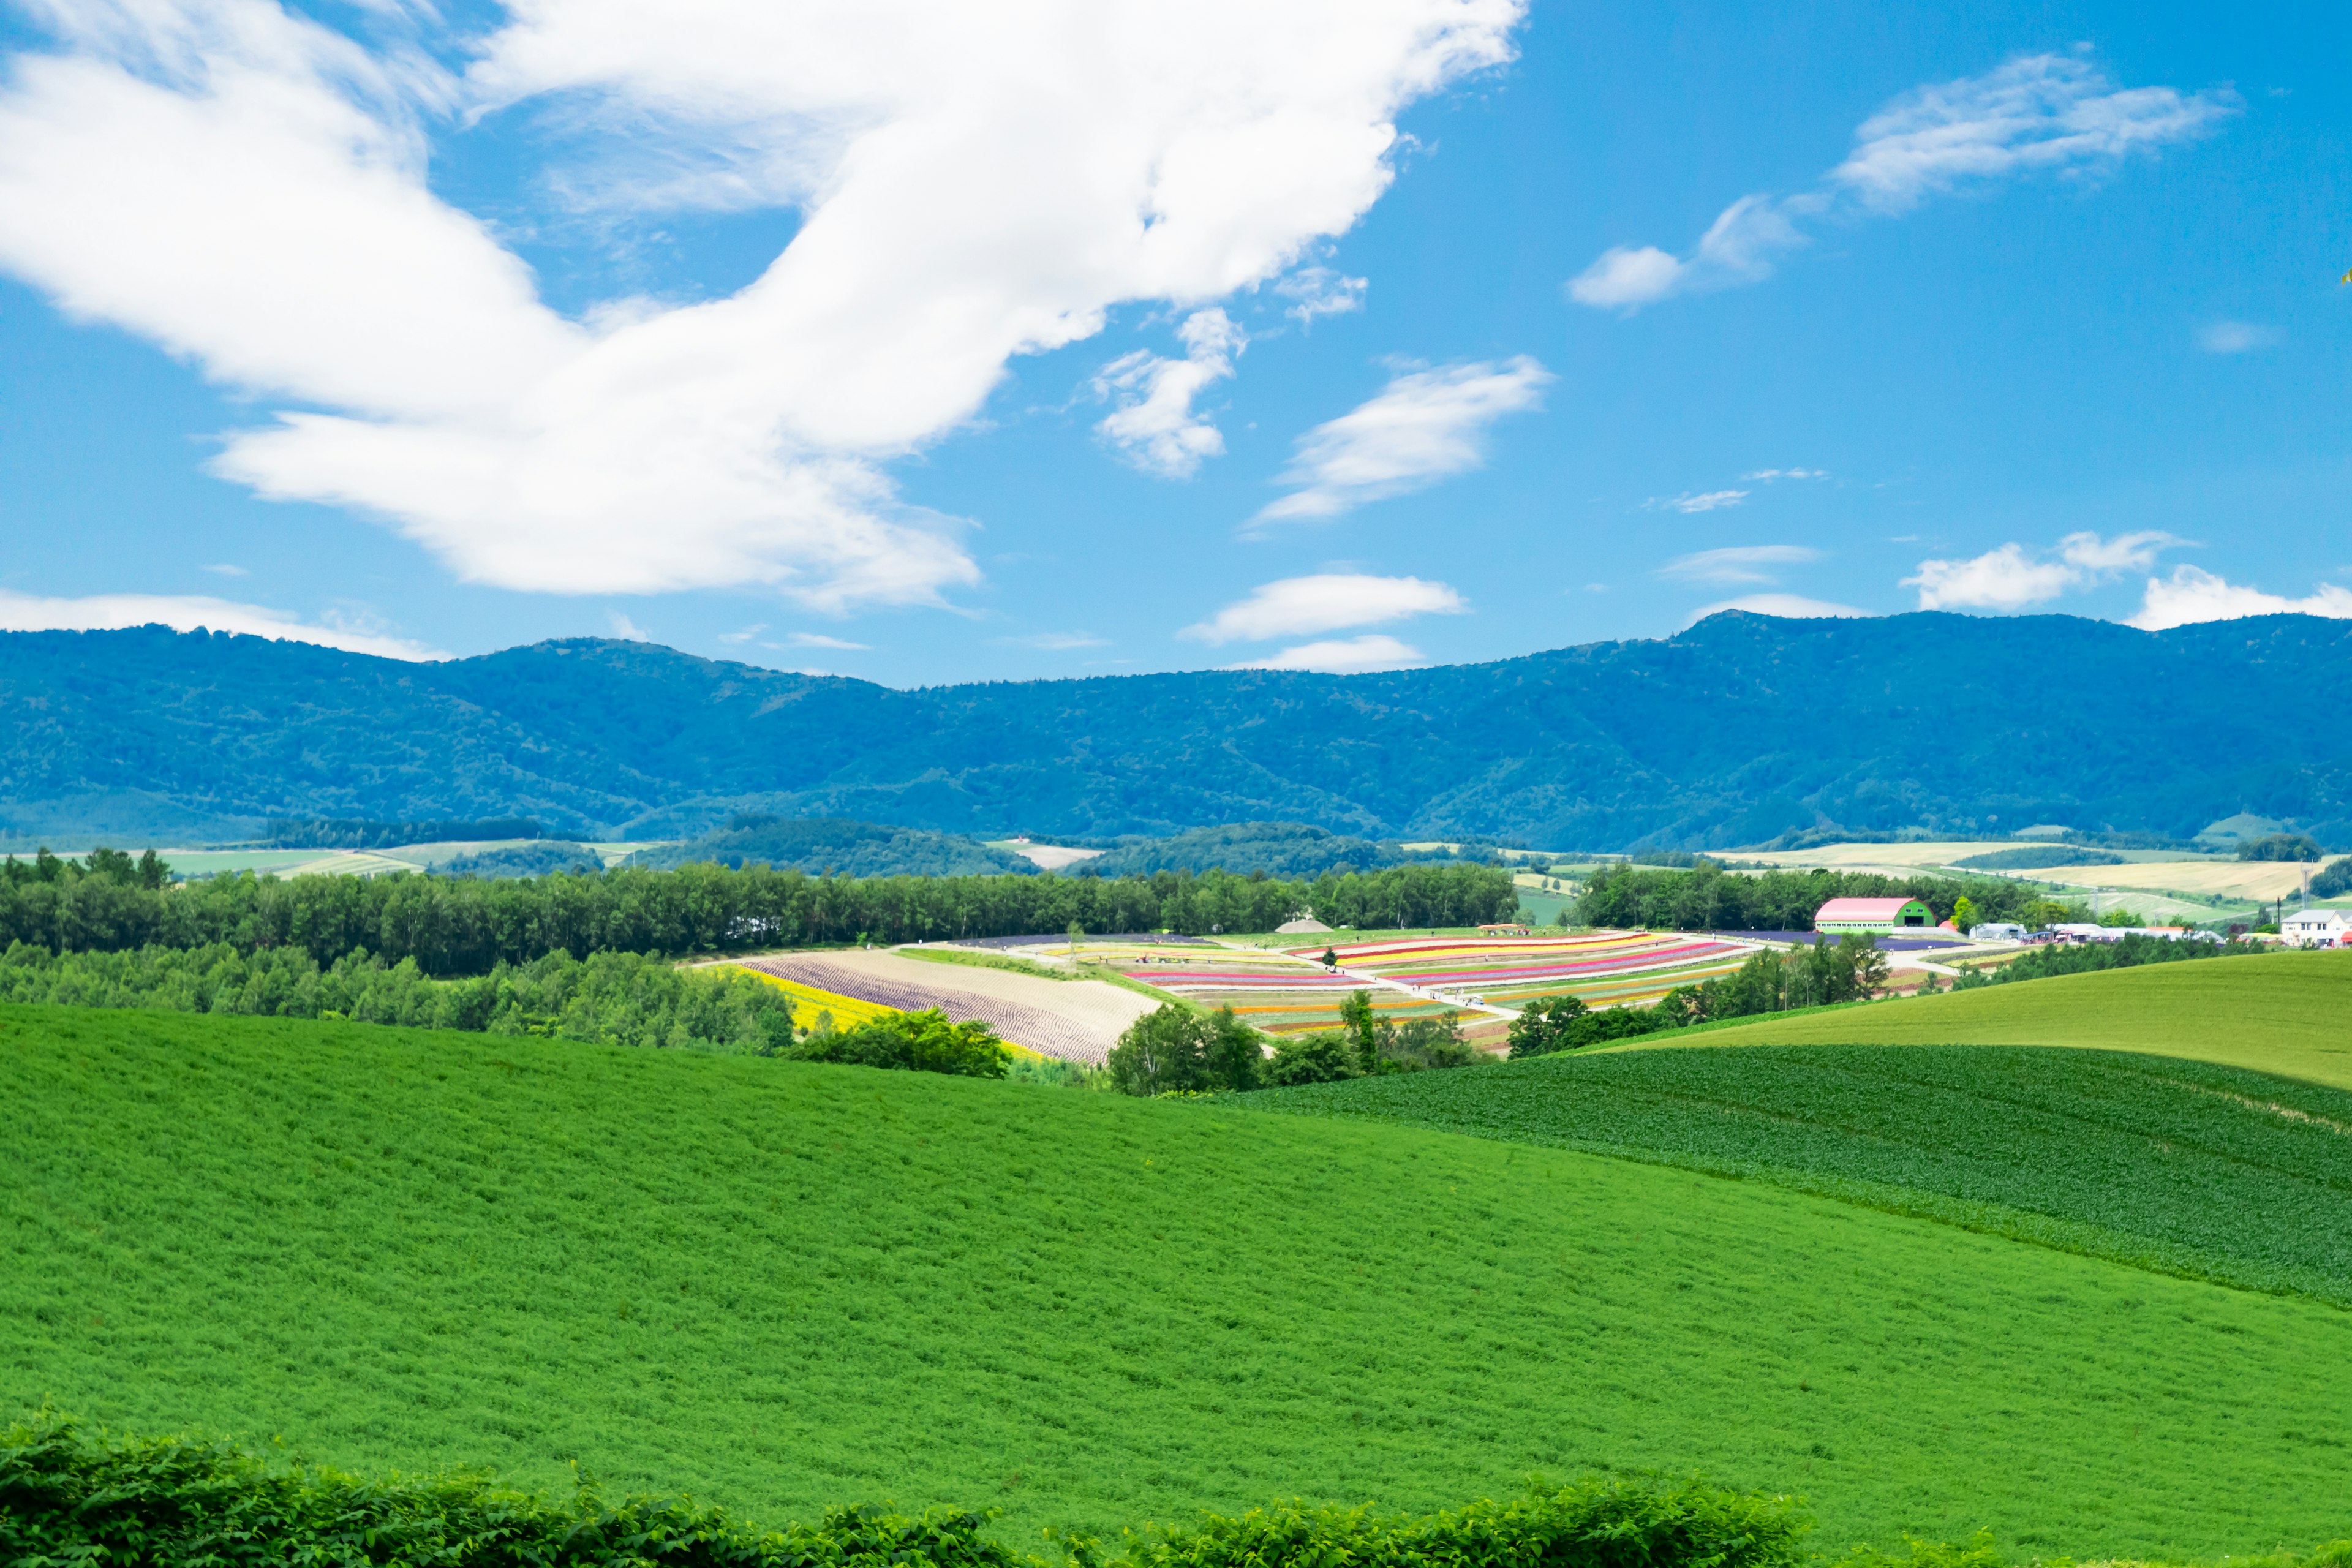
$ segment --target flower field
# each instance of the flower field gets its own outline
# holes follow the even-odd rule
[[[1206,1008],[1228,1006],[1255,1027],[1275,1036],[1335,1027],[1339,1004],[1352,992],[1370,989],[1376,1015],[1395,1022],[1461,1009],[1515,1009],[1542,997],[1571,994],[1593,1006],[1652,1003],[1676,985],[1699,983],[1734,971],[1756,944],[1725,937],[1634,931],[1553,938],[1406,937],[1332,944],[1328,940],[1268,949],[1199,939],[1087,939],[1079,948],[1082,959],[1113,967],[1125,978]],[[1065,940],[1040,938],[1021,947],[999,944],[998,949],[1051,963],[1066,963],[1070,952]],[[1498,1028],[1507,1014],[1489,1010],[1464,1018],[1474,1036]],[[1327,973],[1320,960],[1327,950],[1338,956],[1339,973]]]
[[[1594,1006],[1653,1002],[1676,985],[1698,983],[1729,973],[1754,950],[1753,944],[1723,937],[1633,931],[1557,938],[1410,938],[1350,943],[1335,949],[1342,973],[1390,982],[1436,1000],[1478,999],[1495,1006],[1516,1007],[1552,995],[1570,994]],[[1299,947],[1288,951],[1307,963],[1320,957],[1322,948]]]
[[[797,999],[796,1022],[813,1026],[819,1011],[830,1011],[837,1026],[847,1028],[887,1013],[938,1008],[952,1021],[983,1021],[1009,1044],[1037,1056],[1099,1064],[1126,1026],[1152,1005],[1141,996],[1095,982],[1066,982],[986,970],[952,969],[917,962],[887,951],[831,951],[781,954],[743,961],[742,967],[781,986]]]

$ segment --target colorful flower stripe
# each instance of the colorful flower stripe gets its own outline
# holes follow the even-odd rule
[[[1504,968],[1453,969],[1430,972],[1388,972],[1383,977],[1412,984],[1449,985],[1484,981],[1500,985],[1514,980],[1621,973],[1627,970],[1665,967],[1737,951],[1728,944],[1700,942],[1648,951],[1641,953],[1567,963]]]
[[[736,966],[763,981],[781,989],[794,999],[794,1024],[803,1029],[814,1027],[819,1012],[830,1012],[837,1027],[853,1027],[903,1010],[822,989],[744,966]]]

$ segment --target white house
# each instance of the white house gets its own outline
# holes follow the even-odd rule
[[[2305,910],[2281,921],[2281,937],[2287,945],[2308,948],[2352,946],[2352,912],[2338,909]]]
[[[1972,926],[1968,934],[1972,942],[2002,941],[2022,942],[2028,933],[2022,925],[2010,922],[1986,922]]]

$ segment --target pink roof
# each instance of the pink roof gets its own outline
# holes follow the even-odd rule
[[[1839,898],[1831,900],[1817,911],[1816,920],[1874,921],[1881,921],[1899,919],[1903,910],[1915,900],[1905,898]]]

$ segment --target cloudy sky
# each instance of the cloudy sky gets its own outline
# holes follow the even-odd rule
[[[1791,614],[2069,612],[2155,626],[2286,609],[2352,616],[2352,489],[2342,373],[2352,341],[2352,154],[2341,13],[2078,3],[1522,5],[1514,0],[12,0],[0,19],[0,627],[202,623],[408,656],[472,653],[560,635],[638,636],[710,656],[910,684],[1246,665],[1341,670],[1488,658],[1596,639],[1664,636],[1724,604]]]

